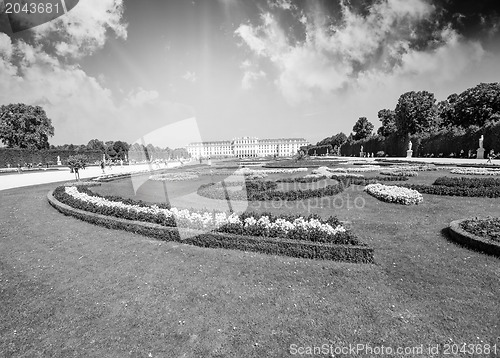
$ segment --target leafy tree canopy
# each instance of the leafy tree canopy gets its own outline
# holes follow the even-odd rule
[[[395,111],[395,121],[398,132],[404,135],[410,135],[432,131],[435,127],[437,116],[437,107],[435,104],[435,99],[434,94],[426,91],[418,91],[420,92],[411,91],[401,95],[398,101]]]
[[[356,140],[364,139],[370,136],[371,135],[374,128],[374,126],[372,123],[368,121],[366,117],[360,117],[353,127],[353,133],[354,131],[353,139]]]
[[[388,136],[397,132],[396,122],[395,117],[395,112],[392,110],[387,109],[383,109],[378,112],[378,117],[379,119],[382,123],[381,127],[378,128],[377,133],[380,135],[384,136]]]
[[[440,116],[446,124],[467,128],[472,125],[483,126],[488,120],[495,119],[500,112],[500,83],[480,83],[479,85],[468,89],[458,95],[455,94],[448,97],[447,101],[443,104],[440,112]]]
[[[54,135],[54,127],[42,107],[28,105],[21,103],[16,104],[2,105],[0,108],[0,139],[8,148],[35,149],[49,149],[49,144],[48,139]]]

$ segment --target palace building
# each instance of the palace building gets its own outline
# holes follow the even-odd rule
[[[186,148],[191,157],[198,159],[201,158],[208,158],[237,157],[241,158],[254,157],[279,156],[279,157],[292,156],[298,153],[301,147],[310,144],[303,138],[258,139],[254,137],[242,137],[231,140],[219,141],[196,142],[188,144]]]

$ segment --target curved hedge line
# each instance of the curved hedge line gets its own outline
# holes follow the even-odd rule
[[[405,187],[417,190],[422,193],[437,195],[457,196],[468,197],[486,197],[495,198],[500,197],[500,179],[496,178],[468,178],[460,177],[456,178],[452,177],[441,177],[436,179],[432,185],[416,184],[406,184]]]
[[[476,235],[470,233],[466,231],[461,227],[461,223],[467,219],[462,219],[451,222],[448,229],[450,234],[450,237],[456,242],[471,248],[477,250],[496,256],[500,257],[500,243],[496,243]]]
[[[323,188],[314,189],[277,191],[277,183],[273,181],[246,181],[246,189],[242,189],[235,191],[225,190],[223,183],[212,183],[201,185],[197,191],[198,195],[213,199],[225,200],[229,199],[234,200],[262,201],[275,200],[283,200],[287,201],[302,200],[316,197],[331,196],[341,193],[349,186],[349,182],[346,178],[345,180],[339,180],[338,184],[329,185]]]
[[[365,246],[349,245],[342,245],[286,239],[249,236],[215,232],[205,232],[197,230],[168,227],[159,224],[109,216],[74,208],[61,202],[54,197],[55,190],[47,194],[48,201],[51,205],[63,214],[73,216],[87,222],[113,229],[119,229],[166,241],[175,241],[202,247],[233,249],[302,258],[341,261],[360,263],[374,263],[373,249]],[[183,241],[181,233],[187,233],[190,237]]]

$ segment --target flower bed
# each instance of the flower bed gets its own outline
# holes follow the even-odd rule
[[[432,185],[406,184],[405,187],[412,189],[417,190],[422,193],[430,194],[435,195],[458,196],[465,197],[483,197],[496,198],[500,197],[500,187],[489,187],[491,188],[483,187],[474,188],[462,187],[450,187],[442,185]]]
[[[270,174],[290,174],[304,172],[309,170],[306,168],[281,168],[259,169],[251,169],[246,167],[244,168],[239,168],[234,170],[216,169],[217,168],[206,170],[191,170],[188,172],[200,175],[225,175],[229,176],[233,175],[248,176],[257,176],[264,177]]]
[[[339,180],[338,184],[329,185],[323,188],[302,190],[298,189],[294,190],[281,191],[277,190],[277,183],[273,181],[247,181],[246,186],[238,190],[228,190],[227,186],[242,185],[243,183],[214,183],[205,184],[200,186],[197,191],[198,195],[213,199],[225,200],[229,199],[234,200],[263,201],[276,200],[284,200],[288,201],[309,199],[314,197],[331,196],[341,193],[346,187],[347,180]]]
[[[409,177],[413,177],[418,176],[418,172],[417,171],[403,170],[394,170],[390,169],[392,170],[388,170],[382,171],[379,173],[382,175],[390,176]]]
[[[500,187],[500,178],[482,178],[452,177],[438,177],[432,185],[441,185],[449,187],[465,187],[470,188],[491,187]]]
[[[391,170],[400,171],[436,171],[440,168],[434,165],[397,165],[395,166],[391,166],[390,168]]]
[[[166,241],[176,241],[201,247],[218,249],[223,248],[257,252],[275,255],[282,255],[301,258],[330,260],[363,263],[374,263],[373,250],[360,242],[348,231],[344,233],[338,233],[337,236],[351,236],[351,244],[338,244],[319,242],[305,241],[300,237],[294,239],[239,235],[230,233],[199,231],[199,230],[176,227],[170,227],[146,221],[141,221],[96,213],[73,207],[82,206],[82,202],[68,196],[61,192],[62,188],[58,188],[53,192],[49,192],[47,196],[50,204],[65,215],[70,215],[91,223],[113,229],[119,229],[144,235]],[[68,205],[58,200],[55,196],[65,196],[73,206]],[[336,219],[326,221],[331,224],[337,223]],[[263,215],[254,218],[258,221]],[[83,203],[84,207],[88,208],[88,204]],[[138,219],[144,219],[141,214]],[[102,206],[97,208],[102,211]]]
[[[441,177],[436,179],[433,185],[428,185],[408,184],[404,186],[416,190],[422,193],[437,195],[457,196],[468,197],[486,197],[495,198],[500,197],[500,179],[494,178],[459,178]]]
[[[388,202],[401,204],[406,205],[410,205],[417,204],[423,201],[423,197],[418,191],[402,187],[394,186],[388,186],[381,184],[377,183],[367,185],[364,190],[369,194],[375,197],[380,200]]]
[[[319,216],[311,215],[305,218],[301,216],[277,216],[270,214],[244,213],[240,215],[234,213],[216,212],[172,208],[165,204],[161,205],[138,202],[128,199],[121,199],[114,197],[103,197],[83,188],[72,186],[74,187],[58,187],[54,192],[54,197],[65,204],[75,208],[91,212],[125,219],[141,221],[158,224],[168,227],[178,227],[208,231],[213,231],[236,234],[271,237],[281,237],[290,239],[329,243],[358,245],[359,243],[351,232],[347,231],[337,219],[333,217],[323,221]]]
[[[68,182],[63,185],[68,187],[72,186],[79,186],[90,187],[101,186],[101,184],[100,182],[92,181],[80,181],[76,182]]]
[[[463,230],[472,234],[500,243],[500,218],[486,217],[488,218],[477,218],[469,219],[462,221],[460,225]]]
[[[489,175],[493,176],[500,175],[500,169],[477,168],[476,168],[456,168],[449,171],[453,174],[468,175]]]
[[[482,252],[500,257],[500,241],[499,237],[500,223],[500,218],[474,218],[472,219],[464,219],[451,222],[449,226],[449,230],[450,238],[460,244]]]
[[[348,173],[346,169],[338,168],[319,167],[321,168],[314,169],[311,174],[306,176],[306,177],[311,178],[330,178],[335,179],[344,178],[342,179],[349,178],[363,178],[364,176],[360,174]]]
[[[125,173],[116,173],[104,174],[92,179],[93,180],[95,181],[106,182],[118,179],[128,178],[134,175],[140,175],[148,173],[149,173],[153,170],[142,170],[133,172]]]
[[[356,167],[352,167],[346,168],[347,172],[355,173],[356,172],[364,172],[379,171],[381,168],[381,166],[377,165],[362,165],[364,166]]]
[[[152,175],[149,178],[149,180],[158,181],[181,181],[197,179],[199,178],[197,174],[186,172],[176,172],[174,173],[168,173]]]

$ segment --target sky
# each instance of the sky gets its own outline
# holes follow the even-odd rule
[[[182,147],[194,140],[223,140],[244,136],[264,138],[302,137],[313,143],[339,132],[350,133],[358,117],[367,117],[377,128],[380,124],[376,114],[382,109],[394,109],[400,95],[404,92],[426,90],[434,93],[438,101],[481,83],[500,81],[500,3],[495,0],[458,1],[444,0],[329,0],[80,0],[74,8],[59,18],[28,30],[12,33],[6,14],[0,15],[0,104],[23,103],[42,106],[56,129],[50,144],[86,144],[90,139],[135,141],[146,138],[161,147]],[[5,1],[0,0],[0,14]]]

